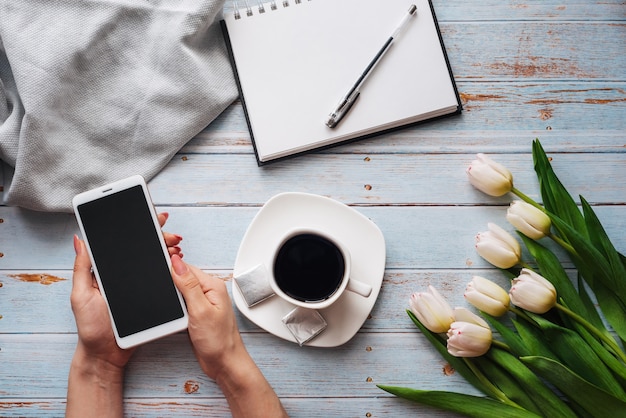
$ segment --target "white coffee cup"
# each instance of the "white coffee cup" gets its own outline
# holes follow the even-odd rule
[[[341,242],[326,232],[315,228],[295,228],[288,231],[279,242],[268,265],[271,286],[275,294],[287,301],[295,305],[311,309],[324,309],[332,304],[347,290],[355,293],[363,297],[369,297],[373,288],[369,285],[351,278],[351,259],[349,251]]]

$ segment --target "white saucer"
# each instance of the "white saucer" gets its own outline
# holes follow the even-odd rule
[[[343,344],[352,338],[361,327],[373,308],[381,288],[385,266],[386,252],[384,238],[379,228],[369,219],[360,213],[344,204],[323,196],[303,193],[282,193],[271,198],[261,209],[250,224],[239,248],[233,272],[236,276],[262,263],[267,263],[282,236],[289,230],[295,227],[313,227],[326,231],[345,244],[351,255],[352,264],[351,277],[362,282],[369,284],[373,290],[368,298],[346,291],[332,306],[319,311],[328,324],[325,331],[304,345],[319,347],[335,347]],[[238,289],[233,285],[233,298],[238,309],[251,321],[268,332],[289,341],[297,342],[281,320],[288,313],[296,307],[275,295],[257,305],[248,307]]]

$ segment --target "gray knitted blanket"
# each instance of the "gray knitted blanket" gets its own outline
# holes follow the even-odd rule
[[[4,191],[5,204],[43,211],[71,211],[71,198],[77,193],[132,174],[141,174],[148,180],[160,171],[182,146],[211,122],[236,98],[237,92],[219,26],[224,0],[0,0],[0,159],[13,168],[12,179]]]

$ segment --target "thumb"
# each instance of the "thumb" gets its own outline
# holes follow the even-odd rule
[[[180,257],[176,254],[171,256],[172,268],[172,277],[175,285],[179,290],[187,303],[189,309],[207,301],[202,290],[200,282],[194,273]]]
[[[82,292],[92,287],[93,285],[93,281],[91,269],[91,262],[86,250],[85,243],[74,234],[74,247],[76,255],[74,263],[72,285],[74,292]]]

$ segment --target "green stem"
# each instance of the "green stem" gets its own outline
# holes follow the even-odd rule
[[[541,211],[545,213],[546,209],[534,200],[522,192],[518,189],[514,187],[512,187],[511,192],[517,196],[522,200],[541,210]]]
[[[505,351],[510,352],[511,352],[511,350],[509,346],[505,343],[498,340],[493,339],[491,345],[495,347],[497,347]]]
[[[622,362],[626,363],[626,355],[620,348],[614,340],[608,336],[604,334],[589,322],[581,316],[577,314],[561,304],[557,303],[554,307],[567,315],[609,346],[613,351],[621,360]]]
[[[473,363],[466,358],[463,358],[463,360],[468,367],[474,374],[477,378],[487,389],[491,391],[491,395],[500,401],[508,405],[522,409],[522,407],[507,397],[505,393],[503,392],[490,381],[486,377]]]
[[[568,243],[555,234],[550,233],[548,236],[560,246],[566,250],[568,252],[573,255],[577,257],[579,257],[579,256],[576,250]]]
[[[536,326],[537,325],[535,321],[522,310],[512,305],[509,306],[509,311],[513,312],[514,313],[518,316],[524,319],[530,323]]]

